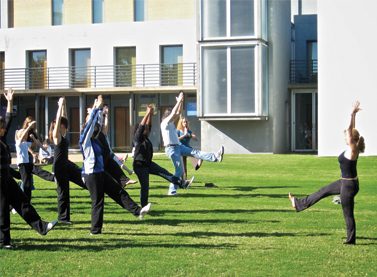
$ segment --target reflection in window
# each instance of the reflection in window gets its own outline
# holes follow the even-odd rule
[[[162,86],[172,86],[181,85],[183,82],[183,75],[182,52],[182,46],[162,46],[161,49],[161,76],[160,78]]]
[[[52,25],[62,25],[63,23],[63,0],[52,0]]]
[[[231,37],[238,36],[255,36],[254,25],[254,0],[202,0],[202,26],[203,38]]]
[[[71,49],[70,62],[71,67],[70,68],[70,83],[71,87],[75,88],[86,87],[90,87],[90,49]]]
[[[136,47],[120,47],[115,49],[115,86],[120,87],[133,86],[136,82]]]
[[[308,43],[307,41],[308,60],[308,71],[309,82],[317,82],[318,65],[317,50],[317,41],[309,41]]]
[[[42,89],[46,88],[47,80],[47,53],[44,49],[39,51],[28,51],[27,53],[27,57],[28,67],[26,73],[27,87],[30,89]]]
[[[208,47],[203,49],[202,66],[202,86],[203,110],[205,115],[221,115],[244,114],[252,114],[256,112],[255,91],[256,82],[255,79],[255,46],[243,46],[241,47]],[[230,79],[226,78],[230,75]]]
[[[92,23],[102,23],[103,21],[103,0],[92,0]]]
[[[207,114],[221,114],[226,113],[227,109],[227,48],[212,48],[204,49],[203,58],[202,72],[203,84],[203,96],[204,112]]]
[[[205,38],[210,37],[226,37],[226,0],[203,0],[203,35]]]
[[[254,35],[254,0],[231,0],[231,36],[250,36]]]
[[[254,48],[248,47],[232,47],[231,50],[231,113],[255,113],[255,87],[254,60]]]
[[[134,0],[134,21],[144,21],[145,19],[145,1],[147,0]]]
[[[4,76],[5,60],[5,54],[4,52],[0,52],[0,89],[4,89]]]

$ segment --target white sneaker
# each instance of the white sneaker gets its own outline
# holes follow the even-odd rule
[[[216,154],[217,162],[222,162],[224,153],[224,146],[223,147],[222,145]]]
[[[145,215],[149,212],[151,207],[151,203],[148,203],[147,205],[142,208],[140,212],[139,217],[140,220],[144,218]]]
[[[56,220],[49,222],[47,225],[46,230],[44,234],[45,235],[55,227],[58,222],[58,220]]]
[[[171,196],[175,196],[177,194],[177,190],[174,184],[171,183],[169,186],[168,195]]]
[[[13,208],[11,211],[12,214],[17,214],[17,211]]]
[[[193,177],[189,180],[186,180],[185,187],[183,188],[188,189],[189,189],[189,188],[193,182],[195,178],[195,176],[191,176]]]

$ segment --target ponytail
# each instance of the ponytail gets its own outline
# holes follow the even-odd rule
[[[363,153],[365,149],[365,142],[363,137],[361,136],[360,136],[358,141],[356,145],[359,151],[359,152]]]

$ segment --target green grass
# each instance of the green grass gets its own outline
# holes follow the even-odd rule
[[[141,221],[119,207],[111,199],[106,198],[103,234],[95,237],[89,236],[90,220],[90,200],[88,192],[75,185],[71,185],[71,208],[73,225],[68,227],[59,225],[45,237],[37,234],[17,215],[11,215],[13,242],[19,247],[14,251],[0,250],[0,276],[377,276],[377,157],[360,157],[359,164],[360,191],[356,197],[355,212],[357,227],[357,246],[346,246],[341,243],[345,238],[345,225],[340,205],[333,205],[330,196],[302,213],[296,213],[290,206],[287,196],[289,191],[298,196],[308,194],[337,179],[340,174],[336,158],[320,158],[310,155],[226,155],[222,164],[204,163],[200,171],[195,172],[196,178],[192,188],[186,191],[180,190],[177,197],[166,197],[168,184],[163,180],[155,177],[151,178],[150,200],[152,204],[152,214]],[[56,218],[56,198],[55,185],[37,179],[32,202],[43,218],[50,220]],[[172,166],[165,156],[157,156],[154,161],[171,170]],[[134,185],[127,190],[135,200],[139,201],[139,185]],[[206,182],[216,184],[215,188],[204,188]],[[190,167],[189,175],[194,173]]]

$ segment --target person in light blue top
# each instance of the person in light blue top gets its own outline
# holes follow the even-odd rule
[[[79,142],[81,151],[83,155],[83,165],[82,174],[85,184],[89,190],[92,203],[91,228],[91,235],[97,235],[102,233],[104,204],[104,195],[105,193],[111,196],[111,198],[121,206],[133,214],[141,219],[150,209],[151,203],[142,208],[135,203],[128,194],[105,170],[104,163],[104,145],[96,138],[101,130],[102,120],[103,119],[102,115],[103,99],[100,94],[96,100],[85,125],[81,132]]]
[[[184,95],[182,91],[181,91],[176,99],[176,103],[173,109],[169,109],[165,110],[162,121],[160,125],[161,129],[161,133],[163,140],[165,148],[165,153],[171,160],[175,168],[174,176],[181,178],[183,175],[183,163],[182,156],[189,156],[194,157],[197,159],[213,162],[220,162],[223,160],[224,148],[222,145],[216,153],[212,152],[204,152],[197,149],[191,148],[184,145],[180,143],[177,133],[176,127],[174,123],[176,122],[181,114],[184,99]],[[178,186],[171,183],[168,191],[168,195],[172,196],[177,194]]]

